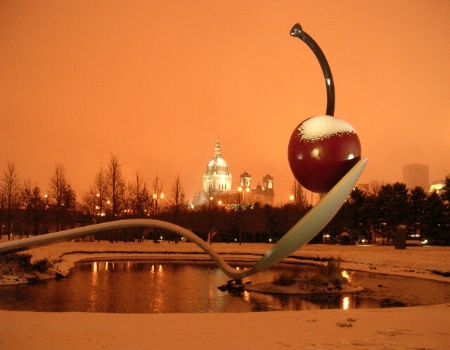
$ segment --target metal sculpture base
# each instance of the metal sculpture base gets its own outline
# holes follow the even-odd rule
[[[359,161],[319,202],[270,249],[263,256],[252,268],[245,270],[237,270],[229,265],[219,254],[215,252],[209,244],[191,231],[177,225],[163,221],[148,219],[131,219],[115,221],[62,231],[0,244],[0,254],[6,254],[26,250],[30,248],[69,240],[89,235],[102,231],[134,227],[150,227],[170,231],[192,241],[209,255],[225,274],[234,279],[241,279],[267,269],[287,257],[315,237],[328,223],[336,214],[350,194],[357,182],[367,162],[367,157]]]

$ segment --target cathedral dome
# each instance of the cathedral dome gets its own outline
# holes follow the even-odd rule
[[[232,176],[229,172],[228,163],[222,158],[221,154],[221,150],[219,140],[217,139],[215,150],[214,158],[208,162],[207,169],[203,176],[203,193],[208,193],[208,198],[213,195],[226,191],[230,190],[232,186]]]
[[[215,148],[215,153],[214,157],[208,164],[207,169],[207,173],[210,174],[218,173],[219,174],[228,174],[228,164],[221,156],[220,145],[219,140],[217,140]]]

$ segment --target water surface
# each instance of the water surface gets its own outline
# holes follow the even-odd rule
[[[78,263],[67,278],[42,282],[31,285],[1,287],[0,309],[44,311],[55,312],[68,311],[122,313],[171,313],[284,311],[331,308],[372,308],[436,304],[450,301],[450,283],[445,283],[412,278],[355,272],[353,277],[367,289],[356,295],[348,294],[337,296],[292,296],[270,295],[247,291],[237,294],[222,291],[217,288],[230,280],[219,268],[208,262],[124,261],[98,261]],[[259,273],[244,280],[253,283],[270,282],[284,270],[302,274],[311,273],[316,267],[308,265],[299,265],[279,264],[272,269]]]

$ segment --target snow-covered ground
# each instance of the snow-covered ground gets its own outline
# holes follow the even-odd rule
[[[165,349],[194,348],[199,349],[281,349],[287,348],[304,349],[450,349],[450,300],[447,304],[429,306],[383,309],[318,310],[292,312],[249,313],[231,314],[108,314],[86,313],[47,313],[0,311],[0,349],[56,348],[73,349],[138,349],[142,348]],[[308,245],[297,251],[294,256],[303,260],[318,261],[328,258],[340,258],[342,268],[424,278],[450,282],[450,278],[434,272],[450,273],[450,247],[408,247],[402,251],[390,246],[362,246]],[[162,253],[166,260],[189,256],[196,259],[210,259],[206,254],[191,254],[202,252],[194,244],[182,242],[178,244],[164,242],[159,244],[151,242],[138,243],[78,242],[65,242],[30,250],[34,259],[49,258],[60,272],[67,273],[76,261],[100,257],[128,256],[151,257]],[[271,247],[267,244],[213,244],[213,248],[224,255],[227,261],[238,260],[255,260]]]

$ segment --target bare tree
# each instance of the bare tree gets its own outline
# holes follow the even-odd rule
[[[32,216],[32,193],[33,191],[31,185],[31,181],[29,180],[25,180],[23,186],[21,190],[21,206],[26,209],[25,210],[25,223],[24,221],[25,230],[28,234],[31,230]]]
[[[122,202],[124,188],[125,186],[120,163],[117,155],[111,155],[110,160],[106,174],[107,184],[107,194],[109,198],[111,207],[111,219],[115,220],[119,214]]]
[[[36,184],[33,188],[31,185],[31,181],[27,180],[24,184],[22,190],[22,204],[25,208],[26,214],[26,228],[29,235],[30,231],[35,235],[40,234],[40,225],[42,224],[43,216],[43,212],[45,209],[45,200],[41,195],[40,188]]]
[[[386,185],[384,182],[380,182],[375,180],[369,183],[369,193],[373,195],[378,196],[382,188],[382,187]]]
[[[306,195],[301,185],[298,181],[294,181],[294,182],[291,189],[292,194],[291,197],[291,201],[292,199],[294,205],[301,210],[305,210],[308,206],[308,202],[306,198]]]
[[[77,202],[75,189],[74,191],[71,186],[68,182],[66,185],[65,193],[64,191],[63,204],[64,208],[70,211],[73,211],[77,209]]]
[[[122,193],[122,200],[123,210],[122,215],[125,217],[137,217],[141,218],[145,216],[148,212],[149,202],[149,197],[148,192],[145,181],[141,175],[137,171],[133,182],[129,182]],[[144,231],[143,227],[130,230],[127,230],[128,234],[131,230],[134,233],[134,237],[137,238],[138,242],[142,242],[143,235]],[[128,238],[126,233],[124,236],[124,242]]]
[[[83,203],[85,210],[93,216],[93,222],[98,223],[102,221],[103,217],[110,215],[109,209],[110,209],[108,197],[108,181],[106,173],[101,166],[99,170],[95,175],[93,183],[91,186],[89,191],[84,195],[83,199]],[[94,235],[99,240],[101,235]]]
[[[178,174],[175,179],[173,183],[171,193],[171,197],[170,201],[173,214],[173,217],[174,223],[178,223],[179,215],[186,203],[185,198],[185,194],[183,189],[182,186],[180,175]]]
[[[129,182],[128,184],[124,186],[124,190],[122,192],[122,196],[121,200],[123,211],[123,216],[127,217],[131,215],[133,215],[134,207],[134,196],[135,194],[134,187],[133,183]]]
[[[134,212],[137,217],[142,217],[146,215],[149,199],[149,194],[146,183],[142,175],[138,171],[135,176],[135,181],[132,186],[133,194],[132,204],[133,203],[132,207]]]
[[[55,169],[55,171],[50,180],[49,197],[56,211],[56,219],[58,227],[57,230],[60,231],[62,227],[62,222],[63,212],[66,200],[67,194],[68,185],[66,177],[64,165],[60,163],[57,163]]]
[[[107,194],[109,198],[111,209],[111,220],[116,220],[121,208],[123,201],[123,197],[125,189],[125,184],[122,173],[121,169],[121,165],[117,155],[111,155],[110,160],[106,174],[107,184]],[[110,238],[109,240],[111,243],[115,241],[117,242],[117,232],[115,231],[110,233]]]
[[[159,210],[160,208],[165,196],[163,192],[163,184],[160,180],[158,175],[156,175],[152,183],[150,196],[151,195],[152,196],[153,212],[153,216],[156,216],[155,217],[159,214]]]
[[[91,189],[91,195],[93,199],[94,207],[94,213],[100,217],[104,215],[105,205],[107,202],[107,196],[108,188],[107,177],[105,172],[103,168],[101,167],[95,176],[94,183]]]
[[[4,170],[2,178],[0,187],[2,199],[2,206],[5,205],[6,209],[6,233],[9,239],[11,239],[12,227],[12,209],[18,206],[20,198],[20,188],[18,175],[18,171],[13,163],[8,163],[7,168]]]

